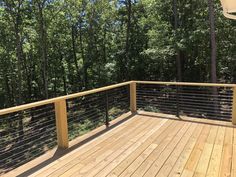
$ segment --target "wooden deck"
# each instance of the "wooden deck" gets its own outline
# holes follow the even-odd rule
[[[229,122],[210,120],[184,118],[181,120],[170,116],[144,112],[138,114],[114,128],[99,136],[93,140],[53,161],[40,169],[33,172],[30,176],[39,176],[43,177],[50,176],[75,176],[73,177],[86,176],[90,177],[94,176],[99,177],[109,176],[110,177],[117,176],[128,177],[126,176],[139,177],[143,176],[148,177],[156,176],[160,177],[175,176],[187,177],[196,176],[206,176],[210,177],[219,176],[236,176],[236,130]],[[7,174],[11,176],[21,171],[17,169]],[[25,172],[20,175],[24,176]]]

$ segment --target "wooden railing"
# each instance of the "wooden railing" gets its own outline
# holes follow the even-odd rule
[[[0,110],[0,174],[2,169],[12,169],[33,158],[40,155],[36,153],[40,149],[41,154],[51,148],[57,144],[59,148],[65,149],[69,147],[69,141],[80,135],[84,126],[89,126],[88,131],[104,124],[109,127],[109,121],[128,111],[135,112],[141,109],[148,111],[172,114],[176,114],[176,116],[186,115],[186,116],[217,119],[232,120],[232,124],[236,124],[236,84],[230,84],[195,83],[173,82],[136,81],[130,81],[96,89],[37,102]],[[40,144],[42,140],[46,142],[32,150],[36,144]],[[50,147],[45,148],[45,144],[53,142]],[[55,136],[57,136],[57,142],[54,142]],[[29,150],[34,152],[29,156]],[[24,144],[20,150],[18,146]]]

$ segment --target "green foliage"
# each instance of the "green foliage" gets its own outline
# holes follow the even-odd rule
[[[189,81],[210,82],[210,54],[209,13],[206,1],[177,1],[178,23],[178,30],[174,28],[173,1],[148,0],[136,1],[128,0],[122,1],[118,0],[103,0],[89,1],[85,0],[51,1],[7,1],[3,0],[0,7],[0,107],[2,108],[43,99],[76,92],[87,89],[132,79],[172,81],[176,80],[176,53],[180,52],[182,64],[183,81]],[[236,22],[223,17],[219,2],[215,0],[215,15],[217,47],[217,74],[219,82],[236,82],[236,77],[236,33],[235,29]],[[127,8],[130,1],[131,9]]]

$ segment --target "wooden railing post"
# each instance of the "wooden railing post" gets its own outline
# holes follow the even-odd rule
[[[64,149],[65,149],[69,147],[68,132],[67,115],[66,101],[63,99],[61,100],[59,100],[54,103],[55,105],[56,123],[57,131],[57,135],[58,147]]]
[[[235,126],[236,124],[236,86],[234,86],[233,89],[233,97],[232,112],[232,122]]]
[[[137,111],[137,108],[136,101],[137,103],[136,98],[136,82],[131,82],[130,85],[130,109],[132,113],[133,111],[133,113]]]

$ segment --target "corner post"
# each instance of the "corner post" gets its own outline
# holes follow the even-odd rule
[[[130,110],[133,114],[134,113],[137,111],[137,107],[136,94],[136,82],[134,81],[133,80],[130,84]]]
[[[236,86],[234,86],[233,89],[233,96],[232,111],[232,124],[236,125]]]
[[[66,100],[62,99],[63,100],[59,100],[54,103],[55,107],[56,123],[57,131],[57,135],[58,147],[63,149],[67,149],[69,147],[68,132],[67,115],[67,113]]]

